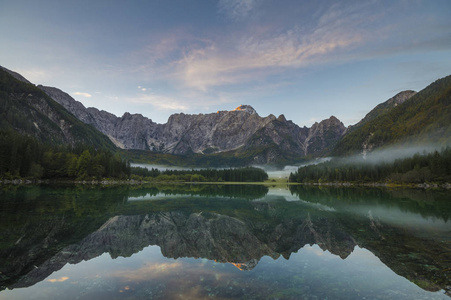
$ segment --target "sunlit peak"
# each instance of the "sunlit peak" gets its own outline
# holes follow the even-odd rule
[[[257,113],[255,109],[249,105],[241,105],[239,106],[235,109],[232,111],[239,111],[246,112],[251,114],[255,114]]]

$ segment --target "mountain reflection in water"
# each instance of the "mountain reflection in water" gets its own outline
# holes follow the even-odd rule
[[[0,298],[10,296],[20,288],[30,287],[48,278],[57,271],[82,262],[104,257],[104,252],[114,259],[140,257],[149,250],[156,255],[153,246],[157,245],[163,256],[202,272],[187,258],[206,259],[208,263],[221,264],[225,263],[250,272],[239,276],[250,276],[260,266],[278,282],[287,275],[282,272],[271,274],[285,262],[302,260],[299,255],[330,253],[346,261],[355,250],[357,256],[372,254],[397,274],[406,278],[426,291],[440,292],[433,297],[450,296],[451,254],[450,244],[451,236],[451,210],[447,192],[404,190],[318,188],[297,186],[286,189],[270,189],[256,185],[187,185],[146,188],[118,187],[113,188],[49,187],[20,187],[2,191],[0,206],[2,238],[0,253],[1,290],[7,288],[12,291],[0,292]],[[170,266],[181,281],[179,265],[155,258],[166,272]],[[295,299],[300,291],[290,290],[293,294],[283,293],[275,298]],[[55,283],[69,281],[69,275],[50,279]],[[230,271],[215,273],[218,278],[231,276]],[[294,273],[287,281],[297,280],[301,273]],[[216,294],[210,291],[212,296],[230,298],[227,294]],[[127,276],[134,279],[133,271],[128,270]],[[272,261],[278,264],[269,269]],[[326,280],[328,273],[320,275]],[[310,262],[303,262],[304,269]],[[160,289],[161,298],[165,295]]]

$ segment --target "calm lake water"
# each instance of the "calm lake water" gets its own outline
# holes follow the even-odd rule
[[[293,187],[285,189],[240,185],[183,185],[148,187],[82,187],[78,186],[56,187],[4,187],[0,189],[0,299],[451,299],[451,199],[449,191],[395,190],[348,188]]]

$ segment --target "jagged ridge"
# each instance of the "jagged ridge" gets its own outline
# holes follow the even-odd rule
[[[289,159],[298,159],[308,155],[318,155],[324,153],[339,140],[345,131],[344,125],[334,117],[315,124],[310,129],[306,127],[302,128],[288,120],[282,115],[277,118],[273,115],[262,117],[249,105],[242,105],[231,111],[220,111],[208,114],[187,114],[181,113],[171,115],[166,124],[158,124],[140,114],[125,113],[122,117],[117,117],[110,113],[93,108],[86,108],[67,94],[55,88],[39,86],[46,93],[85,123],[91,124],[106,135],[119,147],[125,149],[135,149],[183,155],[192,153],[207,154],[234,151],[243,154],[256,152],[252,163],[266,163],[277,162],[282,157]],[[269,147],[271,151],[261,151]]]

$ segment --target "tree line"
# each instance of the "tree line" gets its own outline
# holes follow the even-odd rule
[[[121,158],[118,153],[115,154],[108,150],[98,149],[84,145],[68,146],[51,146],[39,142],[34,138],[29,136],[23,135],[11,130],[2,130],[0,133],[0,178],[9,179],[23,178],[36,179],[75,179],[80,180],[99,179],[107,177],[123,179],[129,178],[131,170],[129,163]]]
[[[160,184],[154,186],[134,189],[133,186],[128,190],[128,197],[132,197],[157,196],[158,194],[171,195],[180,195],[206,197],[210,197],[214,198],[219,197],[246,199],[252,200],[262,198],[268,193],[268,188],[263,185],[250,185],[246,184],[240,185],[219,185],[213,184],[199,185],[187,184],[181,185],[167,184],[167,185],[159,183]]]
[[[430,153],[417,154],[410,158],[398,159],[390,163],[373,163],[365,162],[363,158],[359,161],[350,163],[342,159],[333,159],[330,161],[316,165],[312,165],[299,168],[296,172],[290,173],[289,180],[291,182],[303,183],[324,182],[382,182],[405,183],[413,183],[436,182],[438,183],[451,182],[451,148],[448,148]]]
[[[161,171],[154,168],[150,169],[138,167],[132,167],[131,173],[135,175],[131,178],[158,181],[172,181],[195,182],[262,182],[268,179],[268,174],[263,169],[252,167],[221,169],[216,169],[182,170],[167,170]]]
[[[12,130],[0,130],[0,179],[12,180],[21,178],[25,179],[58,179],[81,180],[98,180],[103,178],[128,179],[134,179],[154,181],[212,182],[260,182],[269,178],[264,170],[252,167],[231,169],[175,170],[161,171],[157,169],[149,169],[136,167],[131,168],[129,162],[121,157],[119,153],[104,149],[99,149],[81,144],[74,146],[65,146],[47,145],[30,136],[24,135]]]

